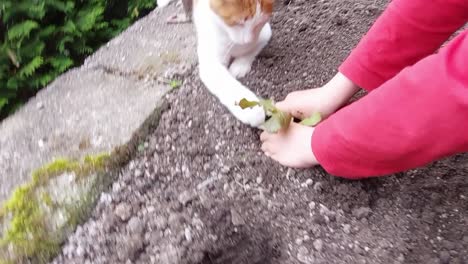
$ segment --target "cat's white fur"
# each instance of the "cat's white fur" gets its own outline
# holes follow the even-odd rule
[[[262,124],[265,119],[264,109],[258,106],[250,109],[241,109],[237,104],[243,98],[250,100],[258,100],[257,96],[237,79],[245,76],[251,69],[252,64],[256,57],[269,41],[272,35],[271,28],[268,22],[269,17],[261,12],[260,4],[258,2],[257,11],[254,17],[237,26],[229,26],[209,7],[209,0],[198,0],[193,9],[193,19],[197,33],[197,49],[199,64],[200,78],[209,91],[217,97],[222,104],[226,106],[231,113],[239,120],[246,124],[256,127]],[[174,0],[158,0],[158,4],[161,8]]]
[[[245,76],[250,70],[255,58],[268,43],[272,35],[271,28],[268,22],[268,16],[262,13],[258,2],[256,15],[249,20],[245,21],[243,25],[230,27],[209,7],[209,0],[198,0],[198,4],[194,7],[193,20],[196,27],[198,44],[197,48],[199,63],[200,78],[210,92],[216,96],[228,109],[236,118],[246,124],[256,127],[263,123],[265,119],[265,114],[263,108],[257,107],[250,109],[241,109],[237,104],[243,98],[250,100],[258,100],[257,96],[250,90],[236,79]]]
[[[157,3],[158,7],[164,7],[166,6],[174,0],[157,0]]]

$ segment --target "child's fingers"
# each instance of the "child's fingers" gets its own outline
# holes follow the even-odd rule
[[[260,138],[261,142],[265,142],[269,137],[270,136],[269,133],[265,132],[262,132],[260,136]]]
[[[285,101],[279,101],[281,102],[277,102],[275,105],[277,108],[283,111],[288,112],[292,109],[289,108],[291,108],[289,103]]]
[[[295,106],[290,103],[290,100],[289,102],[285,100],[286,101],[283,101],[276,103],[276,107],[282,111],[289,113],[294,117],[297,118],[301,119],[304,118],[304,114],[299,111],[295,109],[294,110]]]

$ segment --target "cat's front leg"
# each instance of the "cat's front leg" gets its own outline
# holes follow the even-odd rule
[[[268,43],[270,41],[272,34],[271,28],[268,22],[262,29],[259,35],[259,37],[253,48],[247,53],[242,55],[235,58],[234,59],[229,68],[230,73],[236,78],[241,78],[246,76],[250,71],[253,63],[258,54],[259,54]]]
[[[259,98],[250,90],[234,78],[220,60],[210,55],[210,52],[199,51],[199,56],[200,78],[209,91],[216,96],[223,105],[239,120],[244,123],[254,127],[257,127],[265,121],[265,113],[262,107],[257,106],[249,109],[241,109],[238,104],[244,97],[248,100],[255,101]]]

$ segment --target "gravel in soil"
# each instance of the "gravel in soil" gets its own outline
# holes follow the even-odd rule
[[[180,89],[167,96],[170,107],[163,115],[159,127],[146,139],[145,147],[122,171],[121,175],[108,192],[103,193],[90,219],[76,230],[53,263],[182,263],[199,264],[322,263],[468,263],[468,155],[460,155],[431,164],[427,167],[383,178],[359,181],[349,181],[327,175],[322,169],[296,170],[285,168],[266,158],[259,149],[259,131],[246,127],[235,120],[205,89],[194,72]],[[334,75],[338,66],[386,5],[386,0],[337,1],[287,0],[281,2],[273,19],[274,39],[255,63],[254,72],[243,81],[263,96],[280,99],[293,90],[317,87]]]

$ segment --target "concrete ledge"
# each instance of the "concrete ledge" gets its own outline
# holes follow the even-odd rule
[[[43,263],[54,253],[55,245],[61,242],[77,223],[74,219],[81,219],[96,200],[101,191],[106,188],[120,166],[131,158],[148,132],[157,125],[161,112],[165,110],[164,96],[173,88],[175,79],[180,80],[190,73],[196,61],[195,50],[195,34],[191,24],[181,25],[167,25],[163,22],[168,14],[175,11],[175,6],[170,6],[163,12],[156,10],[139,21],[87,59],[83,66],[69,71],[58,78],[16,113],[0,123],[0,263],[20,263],[24,262]],[[30,214],[29,209],[41,216],[37,220],[41,229],[40,233],[14,224],[25,220],[21,217]],[[37,239],[51,243],[52,248],[25,247],[24,243],[34,243]],[[106,157],[105,166],[90,167],[89,161],[102,156]],[[41,176],[37,176],[38,171],[47,171]],[[12,240],[11,234],[20,234]],[[80,175],[85,166],[85,175]],[[31,174],[36,175],[32,180]]]

